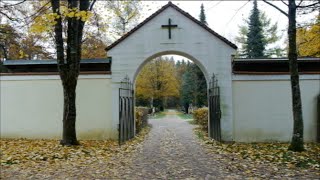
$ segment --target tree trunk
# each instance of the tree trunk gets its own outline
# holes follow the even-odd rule
[[[85,22],[75,17],[67,17],[67,34],[66,59],[65,56],[65,52],[63,36],[63,27],[61,18],[56,19],[57,22],[54,27],[56,48],[57,52],[57,58],[59,74],[63,85],[64,101],[63,124],[63,130],[62,139],[59,144],[66,145],[78,145],[79,143],[76,137],[76,92],[77,82],[79,74],[80,68],[81,50],[83,31],[84,26]],[[89,0],[68,0],[68,8],[72,9],[80,7],[79,8],[80,11],[89,11]],[[60,0],[51,0],[53,12],[61,16],[60,9]],[[92,8],[95,1],[93,1],[90,10]]]
[[[296,151],[302,151],[304,150],[303,139],[303,132],[304,128],[303,124],[302,107],[301,96],[299,82],[299,77],[297,57],[296,42],[296,7],[295,0],[289,0],[289,11],[288,15],[289,23],[288,31],[289,45],[289,51],[288,56],[289,60],[289,64],[291,83],[292,96],[293,124],[293,134],[290,146],[289,145],[289,150]]]
[[[318,114],[317,121],[317,138],[316,142],[319,143],[320,143],[320,95],[319,93],[317,100],[317,110]]]
[[[187,114],[189,114],[189,103],[185,103],[184,106],[186,115]]]
[[[63,80],[64,103],[63,122],[63,136],[61,142],[60,140],[60,144],[69,146],[72,145],[77,145],[80,143],[77,141],[76,132],[76,125],[75,127],[76,121],[76,89],[77,79],[74,75],[71,79],[69,76],[68,80]]]

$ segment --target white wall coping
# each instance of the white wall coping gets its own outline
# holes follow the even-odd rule
[[[262,80],[266,81],[271,80],[290,80],[290,75],[232,75],[232,81],[253,81]],[[302,80],[320,80],[320,75],[308,75],[304,74],[306,75],[299,75],[299,79]]]
[[[21,81],[26,80],[60,80],[60,76],[58,75],[16,75],[12,76],[0,76],[0,81],[12,81],[17,80]],[[79,79],[111,79],[111,75],[109,74],[80,74],[78,78]]]

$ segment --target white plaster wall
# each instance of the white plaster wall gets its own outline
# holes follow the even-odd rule
[[[174,9],[169,7],[146,24],[109,51],[107,52],[112,58],[112,64],[113,102],[118,102],[118,91],[119,83],[127,74],[131,80],[134,80],[139,71],[143,66],[147,62],[155,57],[167,54],[175,54],[184,56],[192,60],[198,65],[205,75],[207,80],[215,73],[219,81],[219,85],[221,89],[221,95],[222,117],[221,121],[222,129],[222,139],[228,141],[233,140],[232,104],[231,75],[231,55],[235,50],[225,43]],[[168,30],[160,28],[162,24],[167,24],[170,17],[173,24],[177,24],[178,28],[172,29],[172,39],[168,39]],[[118,114],[115,113],[113,117],[113,128],[117,129],[118,119]],[[113,111],[118,113],[118,106],[114,106]]]
[[[1,138],[49,138],[60,139],[62,134],[63,97],[62,86],[58,75],[52,75],[50,76],[2,76],[0,82],[1,114],[0,118],[1,128]],[[76,102],[77,108],[77,120],[76,125],[77,135],[79,139],[96,139],[117,138],[117,133],[112,128],[112,123],[111,119],[112,115],[111,90],[111,79],[110,75],[80,75],[77,88],[77,98]]]
[[[285,75],[269,76],[262,76],[256,75],[254,76],[238,75],[233,77],[233,109],[235,141],[245,142],[278,141],[290,141],[292,136],[293,127],[291,90],[289,76]],[[320,93],[320,75],[300,75],[300,84],[302,99],[304,126],[304,137],[305,141],[316,141],[317,109],[317,97]]]

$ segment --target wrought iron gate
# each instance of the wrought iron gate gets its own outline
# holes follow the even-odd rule
[[[214,139],[218,141],[221,141],[221,125],[220,121],[221,117],[220,100],[220,90],[218,85],[218,81],[215,76],[216,75],[213,75],[210,81],[209,86],[209,90],[208,94],[209,100],[209,136]]]
[[[121,84],[119,90],[119,128],[118,126],[119,134],[119,145],[120,145],[126,141],[134,137],[134,94],[133,85],[127,75],[121,82]]]

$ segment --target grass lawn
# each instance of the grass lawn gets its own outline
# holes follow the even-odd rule
[[[192,114],[189,114],[179,113],[177,114],[181,119],[188,120],[193,119],[193,118]]]
[[[155,113],[155,115],[150,117],[152,119],[158,119],[162,118],[166,116],[166,113],[164,112],[159,112]]]

